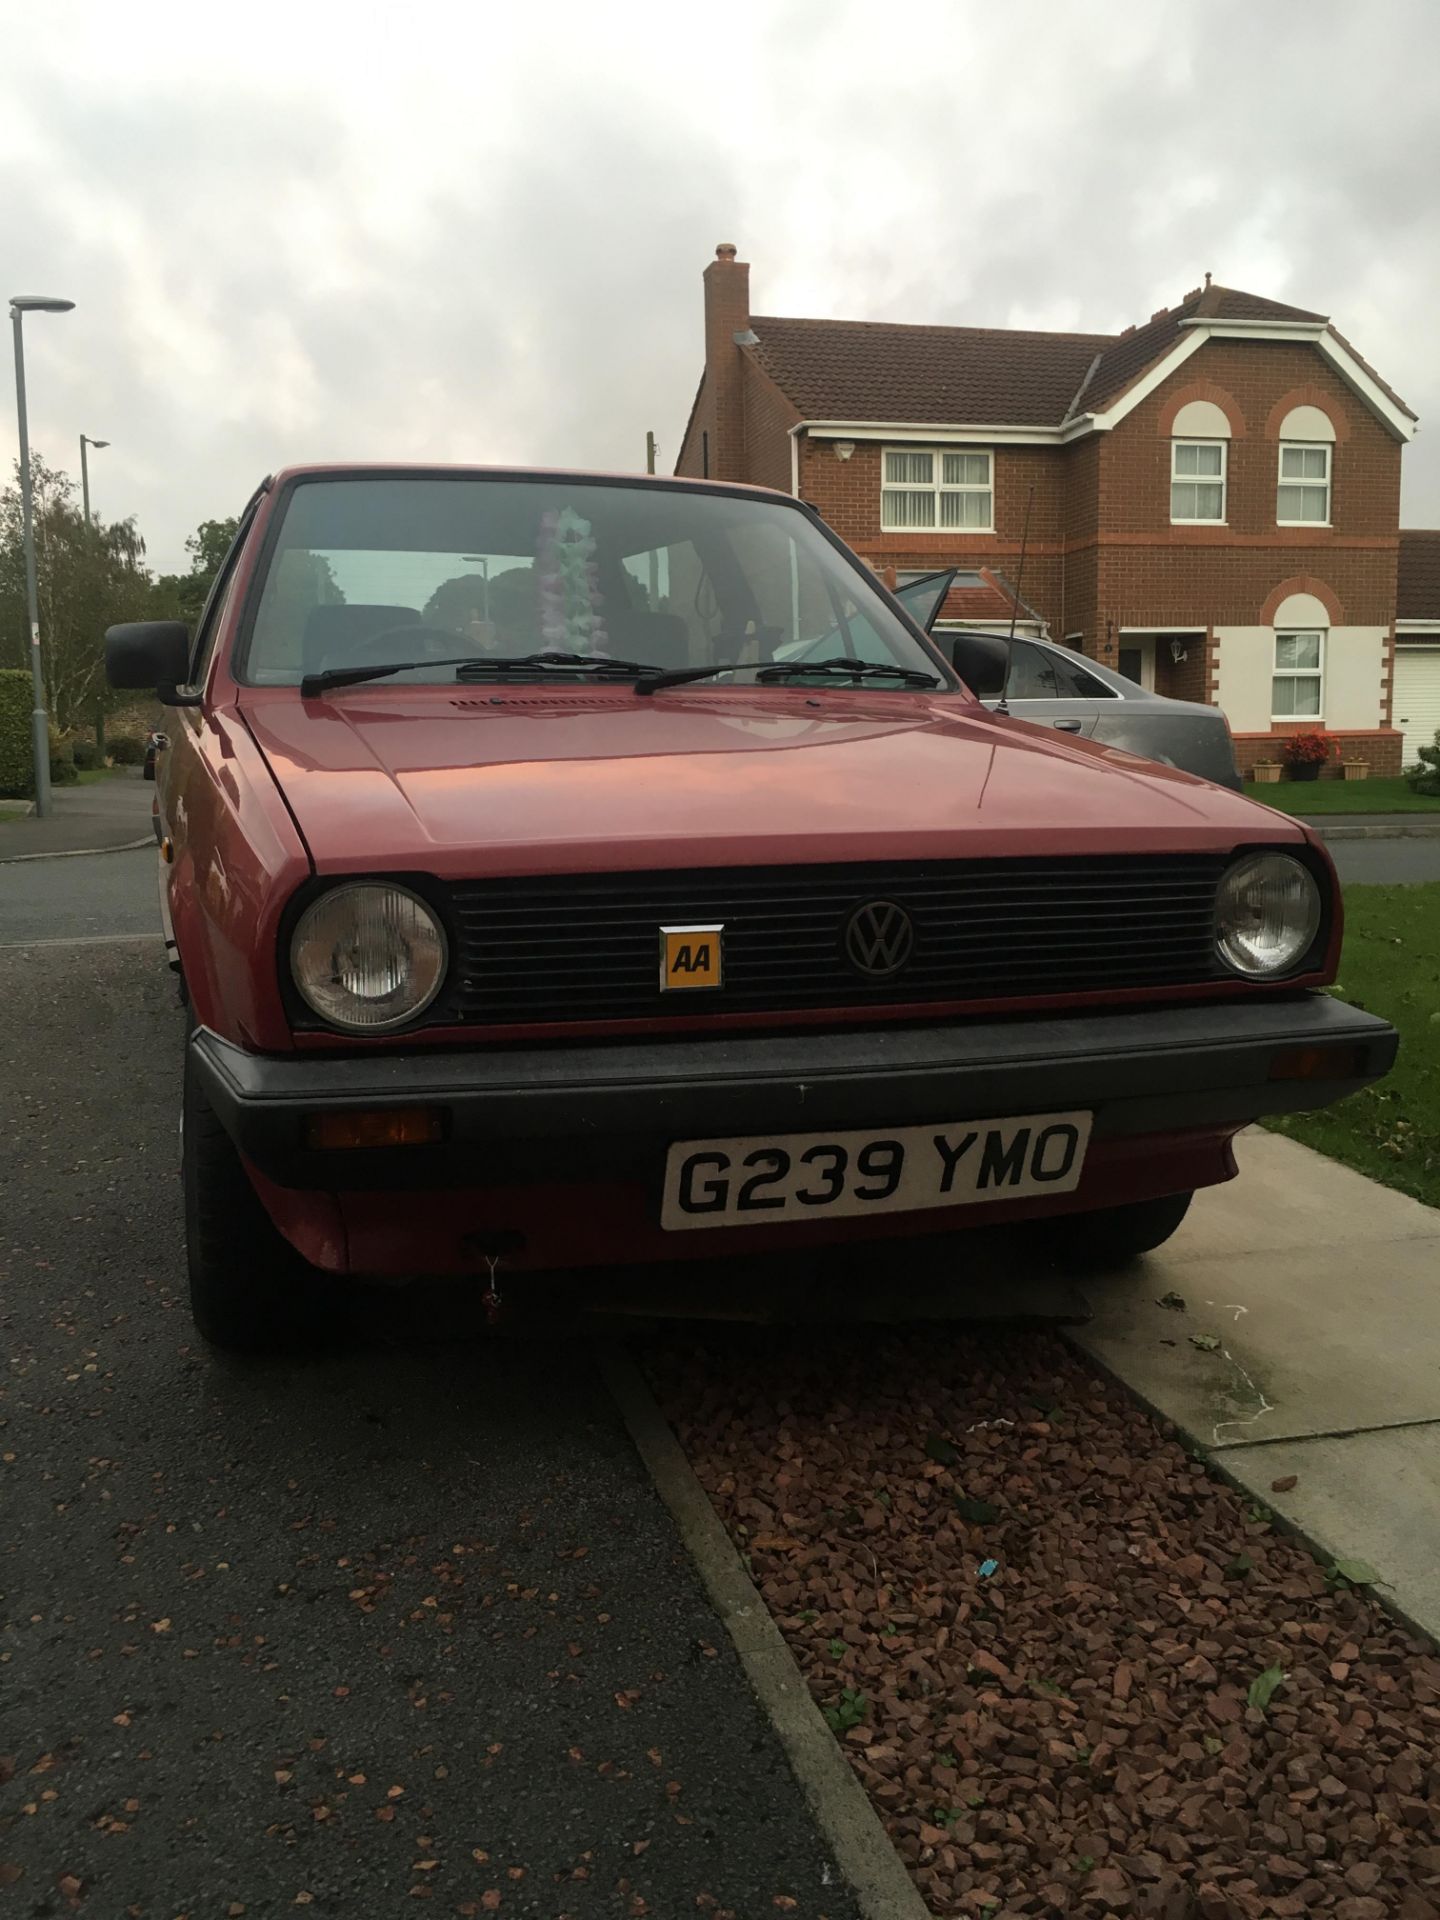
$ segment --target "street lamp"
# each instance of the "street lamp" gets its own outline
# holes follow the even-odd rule
[[[13,295],[9,302],[13,328],[20,457],[23,544],[25,563],[33,697],[32,734],[36,814],[42,818],[51,812],[48,729],[40,648],[38,593],[32,517],[32,495],[26,402],[22,322],[26,312],[62,313],[72,310],[75,303],[66,299],[36,295]]]
[[[91,522],[91,515],[88,473],[87,446],[97,450],[106,448],[111,444],[106,440],[92,438],[82,433],[80,439],[83,514],[88,529]]]

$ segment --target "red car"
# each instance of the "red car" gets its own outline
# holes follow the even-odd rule
[[[106,639],[111,684],[155,689],[176,714],[157,786],[167,932],[193,1020],[185,1056],[183,1166],[192,1302],[201,1333],[226,1348],[273,1346],[303,1326],[314,1275],[490,1274],[777,1249],[1044,1218],[1062,1250],[1089,1261],[1126,1259],[1169,1236],[1195,1188],[1233,1175],[1232,1135],[1262,1114],[1320,1106],[1384,1074],[1397,1048],[1392,1028],[1325,995],[1341,949],[1341,903],[1325,848],[1305,826],[1197,779],[985,709],[902,607],[800,501],[706,482],[532,472],[348,467],[292,469],[257,490],[194,637],[173,622],[114,628]]]

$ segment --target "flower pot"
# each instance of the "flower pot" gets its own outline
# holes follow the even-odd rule
[[[1276,783],[1280,780],[1282,772],[1281,762],[1259,762],[1252,768],[1252,774],[1255,781],[1259,783]]]
[[[1346,780],[1362,780],[1368,778],[1369,770],[1369,763],[1362,760],[1347,760],[1342,762],[1341,769],[1342,778]]]
[[[1317,779],[1320,771],[1320,763],[1314,762],[1287,763],[1286,772],[1289,778],[1294,781],[1312,781]]]

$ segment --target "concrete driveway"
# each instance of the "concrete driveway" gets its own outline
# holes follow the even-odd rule
[[[1254,1129],[1238,1141],[1239,1179],[1199,1195],[1182,1230],[1166,1248],[1092,1293],[1094,1319],[1075,1335],[1077,1343],[1215,1457],[1224,1470],[1334,1558],[1363,1558],[1382,1574],[1381,1589],[1401,1613],[1434,1638],[1440,1631],[1440,1212],[1384,1188],[1297,1143]],[[1183,1308],[1161,1303],[1171,1293],[1184,1301]]]

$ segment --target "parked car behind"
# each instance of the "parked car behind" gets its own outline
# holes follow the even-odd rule
[[[152,729],[147,733],[142,769],[143,780],[152,781],[156,779],[157,755],[168,746],[168,738],[163,732]]]
[[[1240,791],[1242,787],[1229,726],[1218,707],[1161,696],[1092,659],[1053,642],[972,630],[935,629],[953,575],[953,568],[911,581],[897,595],[941,648],[972,692],[993,710],[1004,693],[1006,706],[1017,718],[1100,741]]]
[[[157,778],[163,904],[193,1021],[184,1053],[182,1164],[191,1301],[201,1333],[224,1348],[281,1345],[318,1311],[317,1274],[474,1274],[495,1295],[535,1269],[755,1252],[1034,1219],[1076,1260],[1127,1259],[1173,1233],[1195,1188],[1233,1176],[1232,1135],[1262,1114],[1318,1107],[1381,1076],[1397,1046],[1388,1024],[1326,995],[1341,951],[1341,902],[1325,847],[1308,827],[1188,775],[990,712],[811,509],[791,497],[717,483],[524,472],[295,468],[256,492],[194,636],[174,622],[115,627],[106,638],[111,684],[154,688],[176,715]]]

